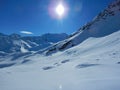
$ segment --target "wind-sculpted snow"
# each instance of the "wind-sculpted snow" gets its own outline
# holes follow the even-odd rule
[[[105,37],[97,38],[90,38],[86,40],[80,44],[76,46],[66,50],[62,52],[59,52],[49,56],[45,56],[37,54],[32,55],[28,57],[25,57],[17,58],[17,60],[12,61],[13,64],[14,61],[15,65],[9,66],[8,63],[11,63],[8,58],[10,57],[5,58],[8,59],[8,60],[2,61],[0,59],[0,66],[1,64],[0,73],[0,81],[1,79],[0,85],[0,89],[3,90],[32,90],[61,90],[59,89],[66,90],[119,90],[120,88],[120,69],[119,71],[120,65],[120,31],[119,31]],[[7,65],[7,68],[2,66]]]
[[[14,63],[10,64],[0,64],[0,68],[9,67],[14,65]]]

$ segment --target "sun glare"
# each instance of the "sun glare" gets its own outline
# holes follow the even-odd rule
[[[68,4],[64,1],[63,0],[59,1],[58,0],[55,0],[51,1],[51,2],[48,9],[49,11],[50,16],[55,19],[61,19],[65,18],[68,14],[69,8],[68,9]]]
[[[58,16],[62,17],[64,14],[65,9],[63,5],[61,4],[59,4],[56,8],[56,12],[58,15]]]

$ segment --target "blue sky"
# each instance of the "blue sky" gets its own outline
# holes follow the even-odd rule
[[[62,1],[60,0],[0,0],[0,32],[6,34],[10,34],[14,33],[23,34],[19,32],[23,32],[27,31],[29,32],[25,34],[27,35],[30,34],[35,36],[36,35],[40,35],[46,33],[66,33],[70,34],[76,31],[77,30],[86,23],[90,21],[102,10],[110,3],[114,0],[61,0],[66,4],[69,9],[66,16],[65,17],[61,19],[53,18],[49,13],[50,4],[54,1]],[[76,9],[77,8],[79,9]]]

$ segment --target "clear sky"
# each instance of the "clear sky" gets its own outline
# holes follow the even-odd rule
[[[102,10],[110,3],[114,0],[0,0],[0,32],[6,34],[18,33],[19,34],[25,33],[31,35],[39,35],[47,33],[66,33],[70,34],[76,31],[77,30],[86,23],[90,21]],[[66,8],[68,9],[64,11],[64,17],[60,18],[55,17],[56,13],[51,10],[52,9],[56,9],[57,5],[55,8],[56,3],[60,3],[58,2],[62,2],[65,9]]]

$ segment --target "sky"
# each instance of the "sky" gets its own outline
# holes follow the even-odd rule
[[[70,34],[76,31],[82,26],[88,22],[89,22],[101,11],[106,8],[108,4],[109,4],[114,0],[0,0],[0,33],[9,34],[16,33],[22,35],[31,35],[36,36],[41,35],[47,33],[65,33]],[[56,8],[61,2],[65,10],[63,16],[60,18],[58,18],[57,13],[53,10],[56,10]]]

